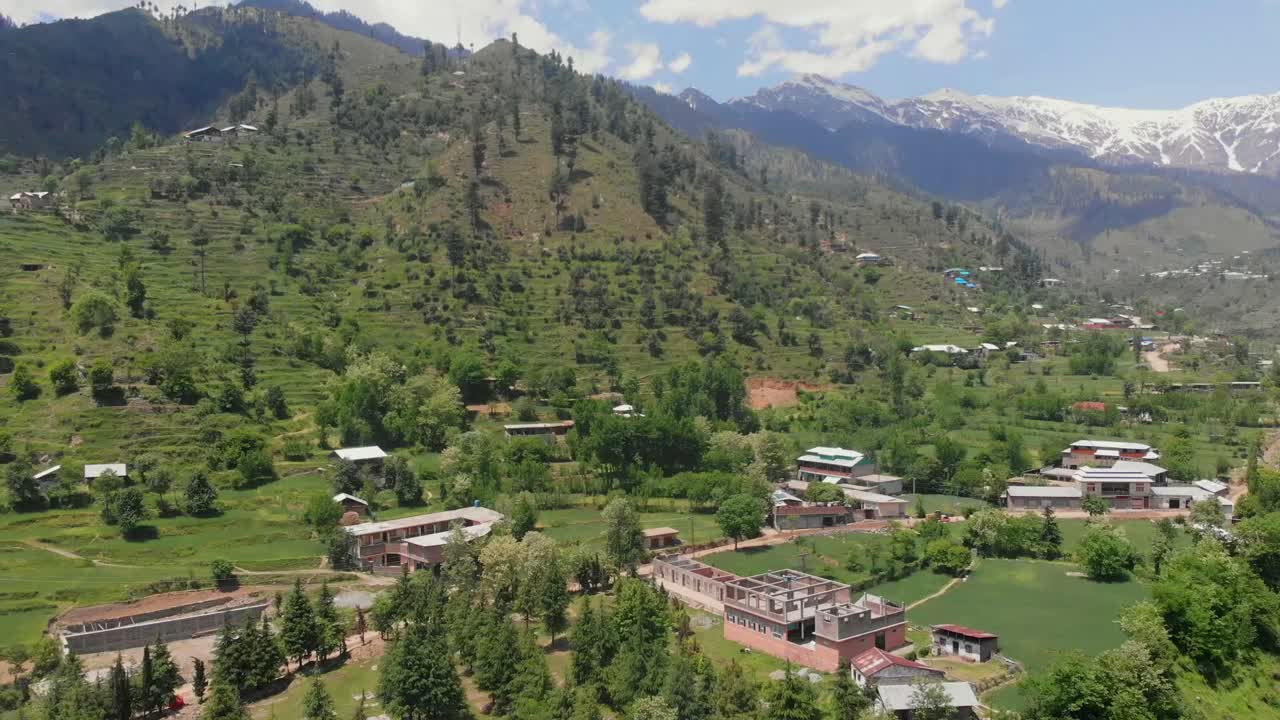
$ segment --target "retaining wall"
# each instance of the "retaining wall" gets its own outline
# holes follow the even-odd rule
[[[269,601],[256,604],[220,609],[197,614],[135,622],[122,621],[114,627],[63,633],[63,642],[67,650],[80,654],[111,651],[143,646],[158,640],[165,642],[187,639],[218,631],[226,624],[242,624],[248,619],[259,619],[269,606]]]

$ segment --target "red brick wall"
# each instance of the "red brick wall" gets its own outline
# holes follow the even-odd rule
[[[851,660],[862,653],[875,647],[875,632],[836,642],[819,640],[820,643],[828,642],[831,648],[837,651],[837,657]],[[885,649],[891,651],[906,645],[906,624],[904,623],[885,629]]]
[[[823,672],[835,672],[839,665],[839,654],[833,648],[816,645],[814,650],[774,637],[770,634],[761,634],[744,627],[726,622],[724,626],[726,639],[792,662],[800,666],[805,666]]]

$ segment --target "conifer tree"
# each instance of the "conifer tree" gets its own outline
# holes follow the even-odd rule
[[[193,689],[199,703],[203,703],[206,690],[208,686],[204,661],[199,658],[193,658],[193,677],[192,681]]]
[[[264,615],[254,637],[252,656],[251,686],[256,688],[268,685],[276,680],[280,675],[280,667],[286,663],[286,658],[280,640],[272,630],[265,615]]]
[[[821,720],[822,713],[819,707],[816,692],[807,679],[803,679],[793,673],[789,661],[785,670],[785,677],[780,681],[775,682],[766,688],[765,697],[767,708],[764,714],[764,720]]]
[[[215,677],[208,700],[204,705],[200,720],[249,720],[249,716],[244,706],[236,686],[221,678]]]
[[[422,623],[412,622],[399,640],[395,642],[382,664],[378,695],[388,713],[398,720],[469,720],[470,713],[461,683],[453,666],[445,636],[440,628]]]
[[[144,650],[140,670],[136,679],[137,684],[135,690],[135,705],[145,713],[150,712],[155,709],[157,702],[154,672],[150,646],[144,646]]]
[[[309,682],[303,701],[303,716],[305,720],[337,720],[333,700],[325,687],[324,682],[318,677],[313,677]]]
[[[849,660],[841,659],[828,699],[828,716],[834,720],[859,720],[870,705],[870,699],[852,679],[851,667]]]
[[[155,711],[160,712],[167,706],[177,690],[184,682],[178,667],[167,646],[157,638],[152,649],[151,658],[153,670],[152,695],[155,699]]]
[[[111,698],[110,705],[110,720],[130,720],[133,713],[132,700],[133,694],[120,654],[111,670],[110,683]]]
[[[345,631],[339,619],[332,592],[328,585],[328,581],[323,581],[316,605],[316,620],[318,628],[317,637],[317,654],[320,660],[325,660],[332,651],[339,650],[345,655],[346,651],[345,642]]]
[[[557,635],[564,631],[568,625],[567,609],[570,602],[567,578],[558,555],[553,555],[550,564],[544,577],[541,595],[541,613],[544,626],[554,646]]]
[[[544,653],[532,631],[521,633],[518,650],[519,664],[511,686],[514,699],[514,715],[520,718],[542,717],[546,715],[547,702],[555,688],[548,669]]]
[[[368,627],[366,616],[363,608],[357,606],[356,611],[355,632],[359,635],[362,646],[366,642],[365,637]]]
[[[493,706],[492,714],[499,715],[506,714],[514,702],[516,666],[512,661],[512,650],[517,647],[519,640],[516,630],[505,611],[494,607],[487,614],[484,630],[477,643],[476,678],[478,686],[491,694]]]
[[[312,605],[302,589],[300,578],[296,578],[293,590],[287,598],[281,621],[281,640],[287,656],[295,660],[299,668],[317,648],[319,640],[319,630]]]
[[[732,659],[718,677],[715,692],[713,697],[714,717],[718,720],[754,720],[758,717],[759,703],[759,687],[745,672],[741,665]]]

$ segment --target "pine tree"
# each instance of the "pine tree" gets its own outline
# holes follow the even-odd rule
[[[662,692],[668,705],[676,710],[678,720],[709,720],[714,710],[715,675],[714,670],[692,641],[682,642],[668,669]]]
[[[554,646],[557,635],[564,631],[568,625],[567,609],[570,602],[567,579],[558,555],[552,557],[550,565],[544,579],[541,597],[541,613],[544,626]]]
[[[461,683],[453,666],[445,636],[439,628],[412,622],[401,639],[395,642],[382,663],[378,695],[388,713],[399,720],[469,720],[470,712]]]
[[[327,581],[323,581],[316,605],[316,622],[318,627],[317,640],[317,653],[320,660],[326,659],[331,652],[341,649],[344,656],[346,652],[345,641],[345,632],[339,619],[334,600],[334,596],[328,585]]]
[[[759,703],[759,693],[757,684],[749,677],[735,660],[731,660],[717,679],[717,683],[713,699],[714,713],[717,720],[754,720],[758,717]]]
[[[1055,518],[1053,508],[1045,507],[1042,512],[1043,520],[1040,533],[1039,542],[1042,556],[1046,559],[1056,559],[1062,555],[1063,536]]]
[[[319,630],[312,605],[302,589],[300,578],[296,578],[293,590],[286,600],[284,612],[281,621],[281,639],[286,655],[295,660],[300,669],[304,662],[317,648],[319,640]]]
[[[136,679],[137,683],[135,690],[136,705],[145,713],[153,711],[157,704],[155,678],[150,646],[144,646],[144,650],[139,674]]]
[[[519,664],[512,682],[512,694],[517,705],[523,711],[516,714],[526,717],[533,716],[532,707],[544,705],[555,687],[548,669],[545,656],[533,633],[527,631],[521,634],[519,645]]]
[[[286,664],[286,658],[280,640],[272,630],[265,615],[254,635],[254,642],[252,652],[251,686],[257,688],[264,687],[275,681],[280,675],[280,667]]]
[[[788,661],[783,680],[775,682],[766,689],[767,708],[763,716],[764,720],[821,720],[822,715],[814,688],[808,681],[794,674]]]
[[[192,681],[193,689],[199,703],[203,703],[206,690],[208,686],[204,661],[199,658],[193,658],[193,677]]]
[[[484,634],[479,638],[476,666],[477,686],[491,694],[493,706],[491,714],[499,715],[506,714],[514,702],[516,666],[512,661],[512,649],[517,647],[519,640],[516,630],[505,611],[494,607],[487,614]]]
[[[204,705],[201,720],[249,720],[249,716],[242,702],[236,686],[223,679],[215,677],[208,700]]]
[[[364,609],[358,606],[357,605],[356,610],[355,632],[359,635],[362,646],[366,642],[365,637],[368,627]]]
[[[130,720],[133,713],[132,700],[133,693],[120,656],[118,654],[116,662],[112,667],[110,679],[111,700],[110,705],[110,720]]]
[[[828,699],[829,710],[828,715],[833,720],[859,720],[864,712],[870,705],[870,699],[852,679],[851,667],[848,660],[841,659]]]
[[[155,709],[158,713],[168,706],[169,702],[184,681],[175,662],[166,645],[157,638],[151,656],[153,671],[152,695],[155,700]]]
[[[600,630],[594,607],[590,597],[585,597],[582,602],[582,606],[577,622],[572,626],[570,643],[572,650],[570,665],[570,679],[579,686],[585,686],[597,681],[602,664],[599,655],[599,638]]]
[[[303,717],[307,720],[337,720],[333,700],[325,687],[324,682],[318,677],[313,677],[309,683],[303,701]]]

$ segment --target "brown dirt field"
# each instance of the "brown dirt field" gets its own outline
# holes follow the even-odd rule
[[[469,405],[465,406],[467,410],[478,415],[509,416],[512,410],[510,404],[503,402],[498,402],[494,403],[489,403]]]
[[[808,392],[819,392],[827,390],[829,386],[807,383],[800,381],[791,381],[768,377],[752,377],[747,380],[749,396],[749,401],[752,408],[757,410],[773,407],[786,407],[798,404],[797,389]]]
[[[63,625],[106,620],[124,617],[142,612],[152,612],[217,598],[225,598],[230,602],[239,602],[255,595],[263,595],[263,588],[252,586],[242,586],[230,591],[212,589],[175,592],[152,595],[134,601],[99,605],[72,609],[57,618],[56,622]]]

